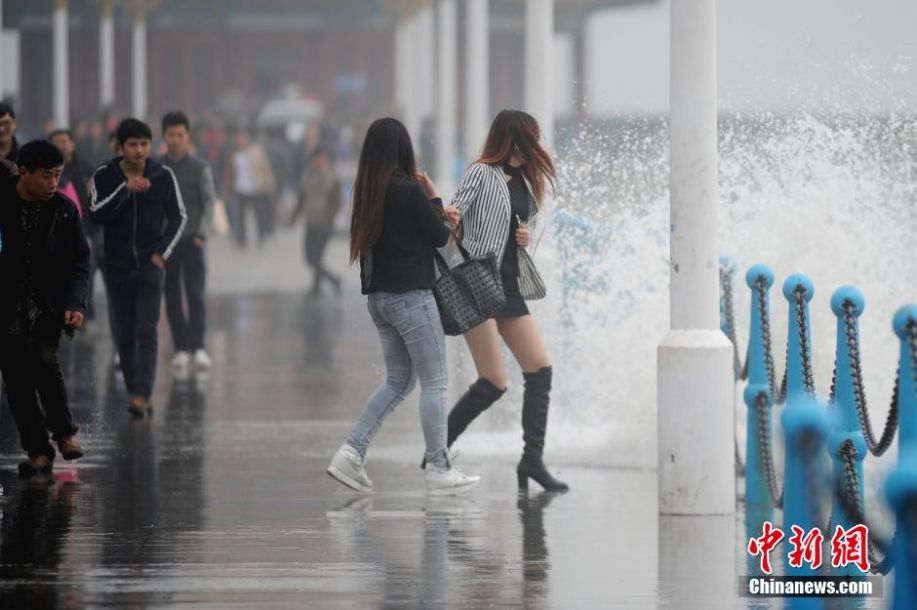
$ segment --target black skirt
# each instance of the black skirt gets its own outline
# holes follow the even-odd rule
[[[521,317],[530,314],[529,310],[519,291],[518,279],[519,275],[518,270],[518,261],[512,256],[508,262],[507,257],[505,257],[501,268],[501,274],[504,293],[506,297],[506,302],[504,306],[495,316],[495,318],[506,318]]]

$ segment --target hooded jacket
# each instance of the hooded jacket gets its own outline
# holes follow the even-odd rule
[[[96,169],[92,179],[90,211],[93,220],[103,226],[104,257],[107,270],[129,270],[138,269],[144,265],[157,253],[167,260],[180,239],[187,221],[187,215],[176,179],[172,171],[154,159],[147,159],[143,176],[152,183],[148,191],[132,193],[127,189],[127,178],[120,166],[121,156]]]

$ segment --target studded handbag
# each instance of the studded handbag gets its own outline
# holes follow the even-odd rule
[[[458,244],[463,261],[451,269],[440,253],[434,250],[438,274],[433,291],[440,313],[445,334],[453,336],[462,334],[491,318],[505,305],[506,300],[495,254],[478,257],[471,257],[465,248]]]

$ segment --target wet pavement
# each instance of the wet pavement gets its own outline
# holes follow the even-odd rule
[[[573,488],[563,495],[516,491],[514,451],[465,448],[458,465],[485,478],[477,491],[458,498],[426,498],[419,463],[423,450],[415,392],[386,422],[369,453],[369,470],[378,492],[366,497],[343,490],[323,473],[382,373],[376,336],[351,272],[343,296],[305,297],[307,275],[292,252],[279,273],[266,277],[264,263],[248,264],[224,245],[215,244],[208,341],[214,365],[209,373],[177,378],[168,371],[169,337],[163,324],[160,366],[153,417],[136,421],[127,415],[125,390],[111,365],[112,347],[101,319],[61,350],[75,415],[88,456],[75,463],[58,462],[53,478],[20,481],[15,473],[20,454],[8,410],[0,411],[0,608],[259,608],[694,608],[783,607],[737,599],[736,573],[745,571],[743,517],[658,518],[655,472],[647,469],[595,467],[582,458],[564,459],[564,451],[547,452],[555,473]],[[521,432],[514,431],[498,438],[521,450]],[[273,248],[292,250],[298,244],[289,238]]]

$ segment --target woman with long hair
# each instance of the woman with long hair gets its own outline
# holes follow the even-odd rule
[[[492,319],[464,333],[479,377],[449,412],[447,446],[451,445],[473,420],[503,395],[507,384],[507,369],[501,353],[500,338],[506,343],[522,369],[524,380],[522,419],[524,451],[517,468],[519,488],[527,488],[530,477],[548,490],[567,490],[568,486],[551,475],[542,462],[553,370],[542,337],[523,297],[533,297],[532,278],[538,278],[537,271],[525,249],[531,241],[531,228],[541,207],[548,182],[553,186],[556,175],[553,162],[540,143],[540,129],[532,115],[516,110],[503,110],[493,121],[480,158],[467,169],[447,214],[454,223],[460,219],[464,246],[472,255],[481,256],[493,253],[497,257],[507,300],[504,308]]]
[[[444,246],[452,233],[443,222],[441,201],[434,185],[425,174],[418,174],[411,140],[405,126],[391,117],[375,121],[369,128],[362,149],[355,183],[350,234],[350,262],[360,261],[362,293],[368,295],[368,311],[378,330],[387,371],[385,381],[369,399],[347,440],[335,454],[327,470],[332,478],[357,491],[372,492],[372,483],[365,471],[365,456],[373,437],[386,417],[410,393],[416,382],[420,382],[420,416],[426,444],[426,486],[429,494],[450,495],[467,491],[479,483],[480,477],[466,475],[451,467],[446,447],[446,404],[447,374],[445,338],[439,313],[431,288],[434,284],[434,248]]]

